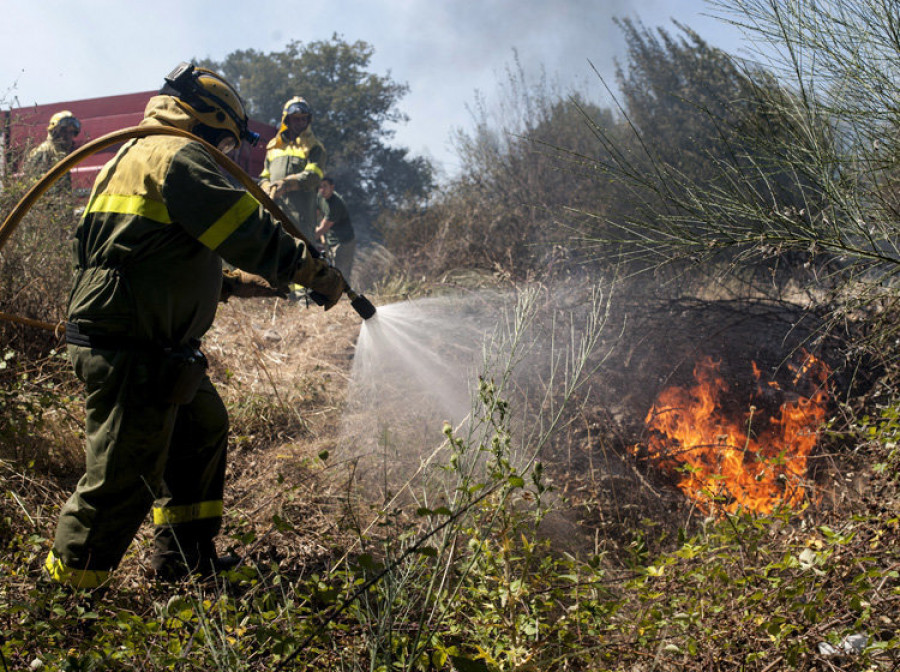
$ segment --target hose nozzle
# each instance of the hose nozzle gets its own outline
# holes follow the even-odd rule
[[[376,314],[376,308],[365,296],[356,293],[351,289],[347,288],[345,292],[350,300],[351,306],[364,320],[368,320]],[[308,295],[317,305],[327,305],[327,297],[312,290]]]
[[[364,296],[356,293],[349,289],[346,292],[351,301],[351,306],[363,320],[368,320],[376,314],[376,307]]]

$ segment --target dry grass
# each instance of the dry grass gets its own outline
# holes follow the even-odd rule
[[[223,305],[204,346],[212,362],[211,375],[229,409],[232,422],[229,468],[226,487],[226,523],[219,545],[234,548],[265,565],[276,560],[279,571],[302,572],[307,563],[320,564],[332,543],[325,538],[336,532],[334,505],[338,498],[322,487],[321,472],[328,467],[316,456],[334,447],[360,319],[345,300],[326,314],[318,306],[307,307],[277,299],[233,300]],[[22,532],[19,522],[44,539],[52,539],[57,512],[83,470],[83,413],[80,386],[68,370],[56,371],[56,391],[61,379],[72,397],[45,412],[44,422],[37,427],[24,410],[17,415],[29,429],[28,444],[16,441],[4,446],[2,455],[9,521],[19,521],[9,533]],[[119,587],[136,586],[146,582],[151,526],[147,522],[114,578]],[[35,548],[28,575],[38,577],[46,548]],[[36,370],[32,389],[43,379]],[[29,589],[28,582],[17,584],[22,591]],[[273,525],[276,515],[283,524]]]
[[[345,300],[326,313],[317,306],[286,302],[280,299],[248,300],[234,299],[221,307],[215,324],[203,345],[212,362],[212,377],[230,411],[232,422],[232,445],[226,494],[227,532],[249,535],[255,540],[239,552],[250,555],[258,562],[277,562],[280,573],[301,573],[308,564],[319,565],[330,552],[339,514],[340,495],[334,494],[321,476],[328,464],[317,457],[325,451],[333,452],[338,439],[341,410],[347,391],[351,362],[362,321]]]

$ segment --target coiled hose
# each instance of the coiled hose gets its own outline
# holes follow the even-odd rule
[[[89,142],[75,150],[55,165],[30,188],[0,225],[0,251],[26,213],[53,184],[76,165],[90,156],[109,147],[132,139],[155,135],[170,135],[182,137],[203,144],[219,165],[235,177],[266,209],[292,235],[305,243],[310,254],[314,256],[320,255],[315,247],[294,225],[290,219],[279,207],[240,166],[213,145],[182,129],[165,126],[134,126],[110,133]],[[355,311],[365,320],[374,316],[376,309],[366,297],[353,291],[345,280],[345,291]],[[0,319],[57,332],[64,327],[60,324],[53,324],[0,312]]]

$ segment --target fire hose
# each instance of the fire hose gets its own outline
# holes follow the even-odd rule
[[[166,126],[136,126],[109,133],[83,145],[58,162],[36,183],[24,195],[0,225],[0,251],[25,214],[53,184],[76,165],[90,156],[110,146],[130,140],[153,135],[168,135],[179,136],[203,144],[219,165],[235,177],[289,233],[304,243],[310,255],[317,257],[321,255],[315,247],[297,228],[280,208],[239,165],[213,145],[184,130]],[[372,318],[376,312],[374,305],[364,296],[352,290],[344,278],[344,290],[354,310],[364,319]],[[64,326],[0,312],[0,319],[57,332],[61,330]]]

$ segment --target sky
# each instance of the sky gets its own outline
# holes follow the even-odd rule
[[[444,176],[461,171],[464,163],[452,149],[453,132],[472,130],[476,91],[489,107],[507,68],[514,66],[516,56],[526,77],[537,80],[543,70],[549,80],[564,88],[576,86],[589,100],[603,104],[609,100],[591,65],[608,81],[613,83],[616,59],[624,59],[624,44],[613,18],[639,19],[646,27],[662,27],[677,34],[673,19],[690,27],[709,43],[740,54],[741,35],[702,0],[354,0],[308,1],[160,0],[150,3],[127,0],[34,1],[8,0],[0,30],[0,105],[3,109],[159,89],[164,76],[181,61],[208,58],[219,62],[235,50],[252,49],[265,53],[281,52],[291,40],[306,43],[338,36],[348,42],[365,41],[375,50],[369,70],[410,87],[397,106],[410,120],[397,128],[393,143],[432,160]]]

